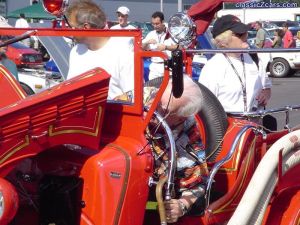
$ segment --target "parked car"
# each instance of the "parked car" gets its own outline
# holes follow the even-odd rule
[[[38,67],[43,67],[43,59],[42,54],[37,51],[33,49],[28,47],[20,42],[17,42],[12,44],[7,47],[7,51],[6,53],[8,58],[15,62],[18,68],[19,67],[31,67],[29,68]]]
[[[7,57],[14,61],[18,67],[18,74],[19,82],[22,88],[23,88],[27,95],[32,95],[40,92],[54,86],[58,84],[64,80],[63,73],[59,72],[57,65],[55,71],[44,71],[44,64],[42,55],[40,52],[28,47],[21,42],[17,42],[7,46],[7,50],[6,53]],[[59,40],[58,37],[37,37],[46,53],[52,56],[55,52],[56,57],[58,61],[63,61],[62,55],[69,55],[69,49],[64,48],[63,52],[58,51],[53,45],[54,43],[59,49],[64,42],[68,45],[64,38],[62,36]],[[46,41],[48,47],[47,48],[41,43],[45,43]],[[7,40],[13,36],[6,36]],[[42,24],[35,24],[37,26],[42,26]],[[34,27],[34,23],[29,25]],[[45,23],[44,26],[50,26]]]
[[[300,27],[300,26],[299,22],[295,21],[288,20],[285,20],[281,21],[269,21],[274,24],[275,24],[279,27],[282,28],[283,24],[284,23],[288,23],[286,24],[290,27]]]
[[[19,81],[21,85],[24,90],[28,95],[32,95],[40,92],[56,85],[63,81],[63,79],[60,73],[46,71],[42,70],[32,69],[22,68],[24,69],[20,69],[18,73]]]
[[[300,53],[270,53],[270,56],[271,60],[268,64],[267,69],[271,76],[276,77],[285,77],[289,75],[293,75],[294,74],[296,70],[300,70]],[[255,39],[257,31],[253,28],[248,31],[248,41],[249,45],[253,48],[255,48]],[[268,31],[265,30],[267,35],[266,37],[265,44],[264,48],[271,48],[272,46],[272,40]]]
[[[300,53],[271,53],[272,61],[269,65],[269,71],[272,76],[277,77],[285,77],[294,74],[296,70],[300,70]]]
[[[279,26],[271,21],[263,21],[262,23],[262,27],[268,31],[272,29],[278,29],[279,27]]]
[[[267,68],[267,72],[270,72],[270,75],[274,77],[280,78],[290,76],[288,75],[292,75],[298,70],[300,70],[300,53],[293,53],[295,52],[287,53],[276,53],[274,52],[269,54],[270,61],[268,63]],[[252,48],[256,48],[255,44],[253,39],[248,40],[248,42],[251,47]],[[270,40],[266,40],[266,42],[270,42]]]

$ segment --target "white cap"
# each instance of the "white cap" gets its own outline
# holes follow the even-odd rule
[[[116,12],[118,13],[118,12],[124,15],[129,15],[130,11],[126,6],[122,6],[118,8]]]

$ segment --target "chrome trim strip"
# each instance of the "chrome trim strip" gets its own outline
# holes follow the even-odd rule
[[[230,159],[235,151],[236,148],[243,134],[250,129],[252,129],[256,128],[255,126],[251,125],[247,125],[243,127],[236,136],[232,145],[229,151],[225,157],[219,161],[215,163],[210,173],[207,184],[205,197],[206,201],[206,209],[209,205],[210,192],[212,184],[212,183],[216,174],[220,167]]]
[[[190,50],[186,50],[187,53],[199,54],[206,53],[270,53],[274,52],[279,53],[283,53],[300,52],[300,49],[298,48],[290,48],[286,49],[282,48],[278,48],[274,49],[270,48],[256,49],[258,48],[252,49],[239,49],[235,48],[229,49],[225,48],[227,49],[206,49]]]
[[[170,149],[168,157],[169,157],[169,162],[168,169],[169,167],[168,173],[167,188],[166,186],[165,200],[170,200],[171,198],[172,191],[174,186],[174,178],[176,167],[176,148],[175,141],[173,137],[172,131],[166,122],[165,123],[164,117],[161,116],[158,112],[154,111],[154,114],[158,120],[158,121],[162,126],[168,136],[170,143]],[[148,111],[149,107],[145,107],[145,110]]]

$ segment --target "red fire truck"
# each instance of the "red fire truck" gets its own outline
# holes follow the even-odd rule
[[[31,35],[40,36],[62,36],[66,37],[87,35],[108,37],[113,36],[130,36],[134,38],[134,100],[129,103],[107,101],[109,79],[110,75],[101,68],[96,68],[35,95],[28,97],[6,68],[0,65],[0,91],[2,98],[0,102],[0,224],[23,225],[47,224],[66,225],[123,225],[166,224],[163,205],[164,197],[172,192],[176,155],[176,150],[172,143],[166,151],[169,159],[169,166],[166,176],[155,179],[153,175],[155,160],[146,134],[149,123],[154,116],[162,125],[170,143],[175,141],[168,125],[155,109],[169,81],[169,69],[172,69],[174,94],[179,96],[182,92],[182,69],[188,72],[193,51],[175,51],[171,63],[167,64],[158,92],[150,108],[145,110],[143,104],[143,57],[160,57],[167,62],[167,56],[161,52],[149,52],[141,50],[141,41],[142,35],[140,31],[76,30],[65,28],[51,28],[29,29],[0,28],[0,35],[16,36],[2,45],[4,45]],[[248,120],[249,117],[262,117],[273,112],[285,111],[288,116],[289,111],[300,108],[296,106],[254,113],[226,114],[215,96],[199,83],[205,107],[195,118],[208,156],[207,160],[210,172],[207,183],[203,210],[195,215],[185,215],[176,224],[206,225],[229,224],[300,224],[300,180],[297,176],[300,172],[299,160],[300,132],[296,127],[268,133],[259,125]],[[43,2],[46,9],[51,12],[63,12],[66,0]],[[152,189],[163,194],[157,199],[160,213],[151,211],[148,202]],[[185,28],[194,29],[187,23],[183,23]],[[179,20],[189,18],[177,15]],[[192,37],[184,41],[193,41]],[[179,31],[179,24],[174,31]]]

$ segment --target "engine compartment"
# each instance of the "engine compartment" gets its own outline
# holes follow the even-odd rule
[[[76,225],[80,223],[80,219],[81,209],[86,205],[82,199],[83,185],[83,179],[79,177],[80,170],[85,159],[89,156],[82,151],[71,150],[64,146],[60,146],[48,150],[34,157],[22,160],[5,178],[12,183],[16,189],[19,197],[19,209],[14,219],[10,224],[23,224],[23,221],[30,221],[30,224],[35,224],[46,225],[50,224],[63,225],[68,225],[72,224]]]

